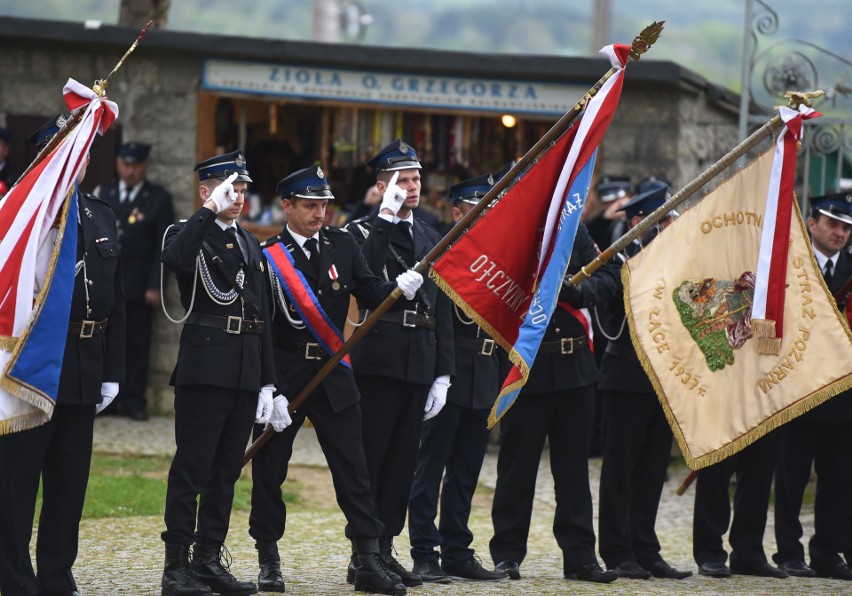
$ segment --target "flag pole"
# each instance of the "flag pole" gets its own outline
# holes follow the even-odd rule
[[[772,135],[782,123],[781,116],[776,115],[725,155],[713,164],[635,226],[629,230],[593,260],[570,278],[569,282],[572,286],[590,277],[593,272],[612,259],[615,255],[623,250],[634,240],[641,237],[653,226],[663,219],[673,210],[706,184],[754,147],[766,136]],[[788,92],[784,95],[788,100],[788,106],[795,109],[802,105],[811,106],[810,99],[823,95],[822,90],[813,92]]]
[[[18,179],[13,187],[19,183],[25,176],[48,156],[65,138],[79,122],[85,112],[85,106],[81,106],[72,112],[58,132],[49,141]],[[149,20],[136,39],[105,79],[95,80],[92,90],[100,97],[105,97],[107,88],[110,80],[138,45],[154,21]]]
[[[550,149],[555,142],[570,128],[592,98],[618,70],[612,66],[573,107],[554,124],[551,128],[487,193],[439,242],[413,269],[420,274],[425,274],[436,259],[464,234],[480,215],[526,168]],[[366,334],[403,293],[396,287],[389,296],[356,328],[354,332],[289,404],[288,411],[293,414],[298,408],[314,391],[339,362]],[[637,61],[657,41],[666,21],[655,22],[641,31],[632,42],[629,57]],[[246,450],[243,465],[247,464],[262,446],[270,439],[275,430],[268,427]]]

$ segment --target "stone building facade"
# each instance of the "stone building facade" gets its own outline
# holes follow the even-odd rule
[[[514,111],[507,98],[514,86],[532,95],[563,89],[570,96],[563,105],[572,105],[610,66],[601,58],[475,54],[412,49],[338,45],[244,38],[156,30],[149,32],[109,84],[108,95],[121,109],[115,132],[94,149],[90,185],[111,179],[114,150],[123,139],[153,144],[148,178],[172,191],[177,215],[184,218],[197,208],[193,165],[220,149],[250,151],[272,138],[285,141],[333,168],[347,184],[356,173],[359,159],[402,131],[414,131],[428,142],[436,160],[447,171],[440,183],[447,186],[462,165],[474,176],[522,154],[560,117],[553,106]],[[636,181],[650,174],[667,178],[676,189],[682,187],[737,144],[738,97],[674,63],[653,60],[653,48],[641,61],[629,64],[622,99],[599,155],[598,173],[627,175]],[[64,107],[60,90],[69,77],[88,85],[108,74],[139,32],[114,25],[87,29],[84,24],[0,17],[0,123],[13,131],[12,154],[24,168],[34,154],[26,146],[24,134]],[[173,399],[168,380],[175,361],[180,328],[159,315],[156,322],[149,389],[155,410],[169,411]],[[305,86],[273,89],[256,85],[250,77],[224,87],[217,83],[213,66],[220,62],[280,75],[285,64],[308,79]],[[387,79],[399,92],[382,97],[346,96],[346,81],[327,93],[322,84],[354,73],[364,81]],[[523,125],[509,132],[498,125],[500,113],[515,113]],[[436,97],[434,105],[425,105],[424,91],[433,85],[445,85],[446,97]],[[167,293],[167,305],[173,315],[181,312],[172,286]],[[444,127],[454,135],[456,145],[445,151],[439,144],[446,141]],[[276,170],[273,161],[266,186],[289,172]],[[482,99],[463,105],[473,95],[482,89]],[[269,235],[274,228],[260,228],[260,235]],[[370,146],[360,146],[362,138],[370,138]]]

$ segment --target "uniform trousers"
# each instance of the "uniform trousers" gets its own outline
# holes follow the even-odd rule
[[[726,562],[727,556],[722,540],[730,525],[729,540],[732,552],[730,562],[745,565],[759,564],[767,561],[763,546],[763,539],[767,521],[769,500],[773,475],[779,452],[780,436],[777,432],[771,432],[746,448],[718,463],[698,471],[693,520],[693,555],[697,564],[709,562]],[[736,479],[732,521],[729,491],[731,477],[735,473]]]
[[[603,391],[602,396],[603,404],[604,442],[599,499],[599,553],[609,569],[627,561],[635,561],[646,567],[661,560],[660,545],[655,529],[657,513],[671,452],[672,433],[655,394]]]
[[[258,397],[256,392],[201,385],[175,386],[175,428],[176,452],[169,471],[165,513],[166,531],[161,535],[164,542],[171,544],[191,544],[196,539],[215,544],[222,544],[227,536],[234,493],[234,485],[241,473],[244,455],[255,417]]]
[[[147,408],[146,391],[148,379],[152,318],[152,307],[143,301],[126,301],[126,383],[122,384],[115,403],[130,411],[145,411]]]
[[[0,436],[0,585],[0,592],[3,596],[67,594],[77,588],[71,570],[77,556],[79,525],[82,514],[90,467],[95,409],[94,405],[57,405],[50,421],[36,428]],[[29,549],[40,478],[42,483],[42,506],[38,524],[36,547],[37,578],[33,570]]]
[[[421,443],[409,503],[409,532],[412,559],[416,561],[438,560],[436,549],[440,547],[441,558],[446,562],[461,563],[473,557],[474,550],[469,548],[474,536],[468,526],[472,500],[484,459],[490,433],[487,424],[490,409],[471,409],[448,402],[439,414],[423,423]],[[439,491],[440,495],[440,520],[437,528],[435,522],[438,512]]]
[[[396,536],[400,534],[404,526],[419,445],[422,422],[429,386],[381,376],[356,374],[356,381],[361,397],[363,439],[371,486],[376,502],[377,515],[385,527],[385,536]]]
[[[522,394],[501,420],[502,438],[497,467],[497,480],[492,509],[494,535],[490,542],[490,552],[495,564],[507,560],[520,564],[525,559],[539,464],[546,438],[550,447],[550,465],[554,480],[556,507],[553,529],[557,542],[562,550],[566,568],[575,568],[596,561],[592,501],[589,483],[588,455],[593,424],[595,385],[589,385],[545,394]]]
[[[363,447],[360,407],[357,403],[339,412],[334,412],[323,387],[319,387],[292,416],[293,423],[281,432],[276,434],[257,452],[252,461],[252,504],[249,522],[249,533],[256,541],[276,542],[284,535],[286,521],[286,506],[282,499],[281,486],[286,478],[295,438],[306,417],[310,418],[330,469],[338,503],[348,522],[345,531],[347,538],[376,538],[383,535],[384,527],[376,516]],[[262,425],[255,425],[255,440],[263,431]]]
[[[775,532],[778,551],[772,558],[778,564],[791,561],[804,561],[804,551],[800,539],[804,533],[799,519],[804,492],[810,478],[812,463],[817,473],[817,486],[814,507],[814,533],[809,542],[809,555],[812,563],[828,565],[840,562],[840,554],[849,551],[849,528],[852,521],[852,424],[824,422],[798,418],[780,427],[781,445],[775,483]]]

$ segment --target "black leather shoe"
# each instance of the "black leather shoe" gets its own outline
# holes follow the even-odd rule
[[[432,583],[447,584],[452,583],[452,579],[448,575],[441,567],[437,560],[428,560],[426,561],[415,561],[413,566],[412,573],[419,575],[424,583]]]
[[[441,566],[446,573],[454,579],[481,581],[497,581],[509,578],[507,571],[489,571],[483,567],[480,560],[476,557],[472,557],[462,563],[451,563],[446,561],[442,561]]]
[[[381,537],[378,539],[379,549],[379,554],[386,569],[400,578],[403,584],[407,587],[413,587],[422,585],[423,581],[417,574],[410,572],[397,561],[393,555],[393,550],[392,537]]]
[[[518,563],[508,560],[498,562],[495,568],[495,572],[505,572],[511,580],[517,580],[521,579],[521,575],[519,571],[519,567]]]
[[[779,568],[787,573],[788,575],[796,577],[816,577],[817,573],[803,561],[799,560],[795,560],[793,561],[787,561],[779,564]]]
[[[285,592],[286,588],[281,571],[280,558],[276,542],[265,542],[257,541],[256,545],[260,570],[258,576],[258,590],[264,592]]]
[[[565,569],[564,577],[567,579],[587,581],[597,583],[610,583],[618,579],[618,573],[612,570],[605,571],[596,563],[589,563],[573,569]]]
[[[742,563],[731,561],[730,572],[737,575],[744,575],[782,579],[789,577],[787,573],[781,569],[775,567],[764,561],[748,563]]]
[[[652,574],[644,569],[634,561],[630,560],[626,560],[611,568],[611,571],[615,572],[619,577],[629,579],[646,580],[651,578]]]
[[[715,561],[711,561],[699,564],[699,574],[707,577],[718,578],[728,578],[731,576],[731,572],[727,565],[723,562]]]
[[[257,587],[253,582],[241,581],[229,572],[230,564],[230,555],[226,547],[222,544],[210,543],[197,541],[194,546],[191,567],[193,573],[198,580],[210,588],[213,592],[225,596],[246,596],[257,593]]]
[[[643,566],[646,570],[650,572],[654,577],[668,579],[684,579],[693,575],[693,571],[682,571],[674,568],[665,561],[661,560],[647,566]]]
[[[818,577],[844,580],[848,581],[852,581],[852,569],[846,564],[841,561],[839,561],[827,564],[817,564],[812,561],[811,564],[813,570]]]

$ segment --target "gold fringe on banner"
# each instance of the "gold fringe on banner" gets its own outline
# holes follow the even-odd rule
[[[7,336],[0,336],[0,350],[12,353],[17,343],[19,338]]]
[[[530,369],[527,363],[508,341],[489,323],[478,314],[434,269],[430,267],[429,276],[443,292],[447,294],[454,303],[460,307],[465,314],[485,331],[499,345],[508,353],[509,360],[519,368],[522,374],[522,379],[506,387],[506,391],[510,392],[522,386],[524,380],[530,375]],[[498,421],[496,413],[496,395],[494,404],[488,418],[488,428],[491,429]]]

